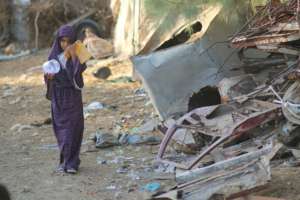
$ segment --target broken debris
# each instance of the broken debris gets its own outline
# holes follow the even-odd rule
[[[102,133],[98,130],[95,135],[95,136],[91,139],[95,141],[97,149],[98,148],[106,148],[114,146],[123,145],[140,145],[144,144],[149,145],[155,145],[160,144],[161,140],[161,138],[157,136],[147,135],[134,134],[122,133],[117,136],[119,137],[114,136],[113,134],[107,133]]]
[[[155,192],[159,190],[161,186],[161,184],[157,182],[153,182],[146,184],[143,188],[142,186],[142,190],[144,190],[150,192]]]
[[[168,192],[154,197],[159,199],[164,197],[172,199],[201,199],[206,200],[218,196],[222,199],[243,197],[249,195],[253,189],[258,189],[266,184],[271,178],[271,172],[270,161],[277,153],[283,144],[290,147],[294,159],[288,158],[295,167],[299,164],[299,147],[300,139],[298,135],[299,129],[300,109],[298,95],[299,78],[298,71],[300,63],[296,61],[299,55],[299,49],[298,45],[300,28],[297,21],[299,13],[299,1],[291,0],[284,3],[277,1],[268,1],[267,6],[260,7],[254,17],[236,34],[231,39],[231,47],[240,49],[239,56],[245,74],[237,76],[232,74],[224,79],[216,79],[214,84],[210,88],[217,86],[220,98],[220,102],[215,105],[203,105],[199,108],[196,106],[183,114],[171,115],[167,113],[171,108],[169,103],[168,110],[163,108],[161,97],[150,96],[162,118],[168,117],[168,123],[164,123],[165,130],[161,129],[164,135],[157,157],[158,163],[176,167],[176,178],[177,186]],[[189,147],[196,144],[194,151],[195,155],[189,155],[177,160],[169,154],[175,154],[169,148],[174,142]],[[149,70],[141,67],[142,60],[149,60],[144,57],[134,58],[135,64],[147,87],[151,84],[147,78]],[[266,52],[264,56],[250,57],[246,56],[248,49],[256,49],[256,55],[259,51]],[[160,57],[161,64],[165,61],[161,57],[174,50],[175,48],[159,55],[151,54],[151,60],[155,60],[155,56]],[[187,92],[190,87],[185,87]],[[162,67],[157,65],[156,69]],[[279,143],[279,139],[284,144]]]
[[[119,145],[119,143],[117,139],[118,138],[116,138],[111,134],[107,133],[103,133],[97,132],[95,136],[96,142],[96,148],[105,148],[114,146]]]

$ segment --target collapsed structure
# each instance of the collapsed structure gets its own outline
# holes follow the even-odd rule
[[[283,145],[293,148],[297,148],[299,135],[300,115],[299,92],[300,86],[298,64],[300,31],[298,19],[299,13],[299,1],[293,0],[283,3],[277,0],[271,0],[264,6],[256,7],[256,11],[250,20],[241,25],[230,26],[220,22],[218,17],[222,9],[216,10],[213,19],[209,20],[209,27],[197,40],[132,58],[137,76],[141,79],[163,123],[161,130],[164,135],[157,158],[162,165],[175,166],[177,186],[168,192],[153,198],[184,199],[213,199],[217,196],[223,199],[231,199],[248,194],[252,191],[266,184],[271,178],[270,162]],[[181,145],[181,151],[195,154],[191,156],[175,157],[168,150],[174,144]],[[230,37],[229,42],[230,46],[217,47],[225,36]]]

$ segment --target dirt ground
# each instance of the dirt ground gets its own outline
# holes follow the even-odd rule
[[[98,67],[108,65],[108,60],[89,67],[85,73],[85,88],[83,92],[84,104],[87,105],[96,100],[115,109],[109,107],[93,112],[85,121],[85,132],[81,155],[82,162],[79,174],[75,175],[59,175],[53,172],[58,163],[58,151],[55,146],[56,142],[53,134],[51,125],[42,123],[50,117],[50,104],[44,97],[45,89],[43,83],[43,78],[40,66],[46,58],[48,51],[44,50],[28,57],[8,62],[0,62],[0,182],[6,185],[10,191],[14,200],[33,200],[68,199],[72,200],[107,199],[146,199],[149,194],[142,191],[142,186],[157,179],[158,174],[153,172],[151,167],[159,146],[140,145],[136,146],[122,146],[103,149],[94,149],[89,137],[99,129],[104,132],[112,133],[132,130],[156,115],[147,97],[135,95],[134,91],[142,86],[138,82],[130,83],[114,83],[107,81],[102,81],[93,77],[92,72]],[[293,168],[275,167],[273,171],[271,183],[260,194],[277,197],[282,197],[288,200],[300,200],[300,168]],[[110,62],[113,73],[112,79],[122,76],[130,76],[132,70],[128,61],[126,62]],[[166,189],[174,184],[174,180],[162,181],[162,188]],[[122,173],[117,172],[120,167],[128,170]]]

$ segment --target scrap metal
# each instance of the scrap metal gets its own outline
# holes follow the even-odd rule
[[[261,149],[220,162],[214,164],[206,167],[193,169],[176,175],[176,179],[178,184],[175,188],[170,191],[153,199],[165,198],[174,199],[179,199],[198,200],[204,200],[211,199],[215,194],[222,196],[222,199],[233,199],[233,195],[236,198],[241,196],[245,196],[251,191],[258,189],[269,182],[271,178],[271,171],[269,163],[272,158],[281,146],[280,144],[268,144]]]
[[[246,24],[249,26],[246,26],[231,39],[231,46],[235,48],[242,48],[249,47],[264,46],[264,49],[267,50],[266,45],[271,45],[285,43],[297,40],[299,41],[300,37],[298,20],[299,12],[299,1],[295,0],[292,0],[286,3],[282,3],[277,0],[271,0],[268,4],[261,8],[258,8],[257,14]]]
[[[213,150],[220,145],[239,137],[248,131],[263,124],[273,120],[281,116],[281,107],[278,105],[266,102],[255,100],[249,100],[241,106],[235,105],[233,104],[229,106],[233,109],[225,114],[208,119],[208,117],[213,114],[216,110],[225,105],[220,105],[196,109],[186,114],[169,127],[160,146],[158,156],[158,160],[162,162],[175,164],[179,168],[187,169],[189,170],[197,166],[200,161]],[[190,125],[195,128],[196,127],[199,133],[219,138],[198,155],[191,163],[187,165],[175,163],[163,159],[163,156],[170,141],[177,130],[181,127],[187,127],[184,125]]]
[[[290,76],[295,73],[295,79],[300,79],[297,75],[299,66],[298,58],[300,47],[295,41],[300,40],[299,18],[300,0],[291,0],[285,3],[278,0],[271,0],[264,6],[257,8],[257,12],[251,20],[247,22],[243,29],[233,36],[230,41],[231,47],[242,49],[238,55],[244,66],[244,71],[254,73],[253,80],[260,76],[264,79],[258,84],[252,84],[243,92],[239,90],[242,82],[247,75],[237,76],[231,75],[222,81],[215,79],[223,104],[198,108],[184,114],[179,118],[172,117],[173,121],[167,125],[167,129],[159,149],[157,160],[164,164],[176,166],[176,176],[177,186],[171,191],[160,196],[172,199],[182,198],[187,199],[209,199],[215,195],[220,195],[224,199],[234,199],[238,197],[233,195],[246,196],[248,191],[264,185],[271,179],[269,162],[283,144],[275,142],[280,139],[280,133],[286,131],[284,128],[288,127],[290,132],[299,131],[300,107],[298,96],[298,89],[299,83],[292,84]],[[189,144],[179,139],[185,140],[185,136],[179,137],[177,133],[193,135],[195,144],[199,147],[197,156],[185,156],[184,161],[177,161],[165,155],[172,140],[185,146]],[[266,56],[257,58],[245,56],[243,50],[252,48],[265,51]],[[155,63],[155,59],[148,57],[147,63]],[[280,66],[275,72],[274,67]],[[200,144],[201,139],[206,141]],[[267,72],[270,78],[266,78]],[[268,153],[264,152],[268,148]],[[163,54],[164,52],[156,52]]]

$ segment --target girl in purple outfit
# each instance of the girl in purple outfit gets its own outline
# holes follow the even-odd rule
[[[84,86],[82,74],[86,67],[86,65],[80,63],[75,53],[75,49],[73,44],[75,41],[75,34],[73,28],[70,26],[65,25],[65,26],[60,27],[52,47],[48,60],[56,59],[60,65],[60,69],[58,73],[54,74],[45,74],[45,81],[47,85],[48,93],[51,97],[51,109],[53,128],[58,144],[60,152],[60,161],[57,170],[59,172],[65,172],[74,174],[77,173],[80,163],[79,157],[84,128],[83,106],[82,99],[82,94],[81,90]]]

